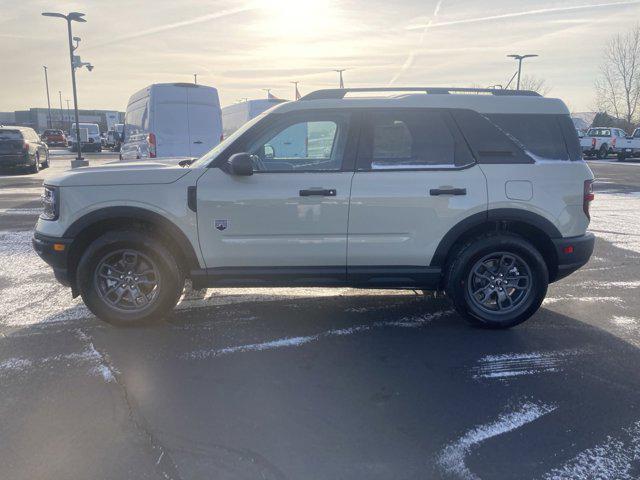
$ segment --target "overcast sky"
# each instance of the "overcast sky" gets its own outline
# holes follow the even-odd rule
[[[517,64],[505,55],[512,53],[537,53],[541,57],[525,61],[524,73],[544,78],[552,89],[549,95],[563,98],[574,111],[591,110],[594,104],[593,83],[597,73],[603,45],[612,34],[626,31],[640,19],[640,0],[624,1],[588,0],[339,0],[265,0],[261,1],[191,0],[118,0],[71,2],[51,0],[0,0],[0,39],[2,47],[0,79],[0,112],[47,105],[42,65],[48,65],[52,106],[58,106],[58,90],[64,98],[72,98],[65,21],[41,16],[41,11],[80,11],[86,14],[87,24],[74,24],[74,34],[83,38],[78,53],[95,66],[94,72],[78,71],[79,107],[124,110],[130,94],[154,82],[193,82],[193,73],[198,73],[198,82],[218,87],[223,106],[244,98],[264,98],[263,88],[271,88],[275,95],[290,99],[293,94],[292,80],[299,80],[302,94],[318,88],[337,86],[336,68],[345,68],[346,86],[426,85],[481,86],[507,83]]]

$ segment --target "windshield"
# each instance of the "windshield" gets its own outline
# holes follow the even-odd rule
[[[206,165],[209,163],[223,151],[232,143],[243,134],[266,116],[267,112],[265,112],[250,120],[229,136],[226,138],[219,144],[197,160],[191,164],[191,167],[201,167]]]

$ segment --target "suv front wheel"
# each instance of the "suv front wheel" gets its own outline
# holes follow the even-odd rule
[[[548,271],[545,261],[534,246],[519,236],[507,233],[484,235],[467,243],[459,249],[448,266],[445,288],[457,311],[474,325],[490,328],[508,328],[523,322],[536,312],[545,297],[548,285]]]
[[[127,324],[160,318],[173,308],[179,299],[184,286],[184,277],[174,256],[162,243],[144,232],[132,231],[118,231],[108,233],[92,242],[82,256],[78,266],[78,283],[83,301],[93,313],[102,320],[116,324]]]

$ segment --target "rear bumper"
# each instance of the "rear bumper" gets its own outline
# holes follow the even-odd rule
[[[70,286],[70,282],[68,270],[68,255],[69,247],[72,242],[72,239],[45,236],[35,231],[32,240],[32,245],[37,254],[48,264],[52,267],[56,278],[59,282],[66,286]],[[53,245],[62,245],[65,247],[61,250],[56,250]]]
[[[0,167],[7,167],[28,166],[31,164],[31,160],[28,155],[20,154],[9,154],[11,155],[0,154]]]
[[[586,264],[589,260],[594,250],[595,236],[588,231],[585,235],[574,237],[555,239],[552,240],[554,244],[558,261],[558,266],[557,273],[553,281],[558,280],[567,276],[574,272]]]

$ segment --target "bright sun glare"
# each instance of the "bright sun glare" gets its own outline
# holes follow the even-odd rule
[[[333,0],[264,0],[259,2],[261,17],[259,24],[260,33],[273,38],[291,41],[309,39],[321,34],[325,34],[329,31],[334,31],[339,27],[340,19],[338,13],[338,8]]]

